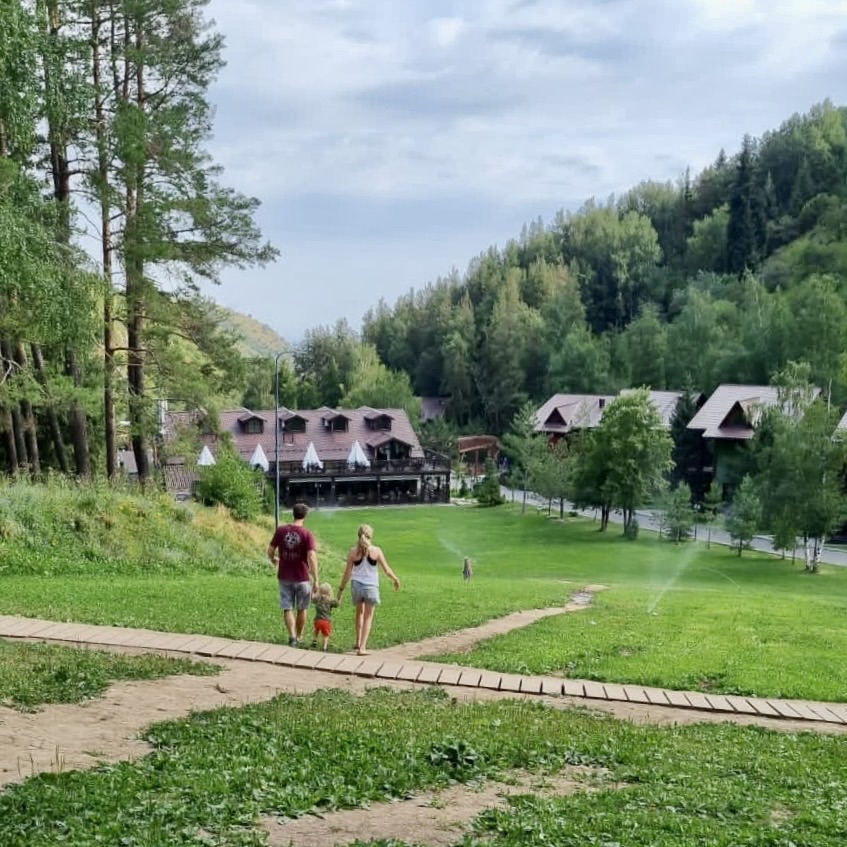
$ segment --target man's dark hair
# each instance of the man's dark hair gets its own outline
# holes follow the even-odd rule
[[[305,519],[309,511],[309,507],[304,503],[296,503],[293,507],[293,516],[295,520],[300,520]]]

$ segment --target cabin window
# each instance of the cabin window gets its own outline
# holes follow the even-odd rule
[[[295,417],[286,421],[284,427],[286,431],[294,433],[302,433],[306,431],[306,419]]]
[[[381,416],[376,420],[377,429],[385,431],[391,431],[391,419],[387,416]]]
[[[346,418],[339,417],[332,420],[331,425],[331,431],[336,432],[346,432],[348,429],[348,422]]]
[[[245,431],[249,434],[259,434],[263,432],[263,421],[254,418],[247,421]]]

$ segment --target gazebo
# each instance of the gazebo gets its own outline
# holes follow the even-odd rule
[[[498,462],[501,448],[501,443],[495,436],[485,435],[459,437],[457,441],[457,447],[460,460],[474,476],[479,476],[484,466],[485,461],[489,458],[496,464]]]

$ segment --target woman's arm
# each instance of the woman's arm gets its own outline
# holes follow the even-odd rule
[[[351,549],[348,554],[345,571],[342,576],[337,594],[339,601],[342,594],[351,577],[354,563],[354,549]]]
[[[400,590],[400,581],[388,564],[381,548],[375,547],[374,550],[377,554],[377,560],[388,578],[393,582],[395,591]]]

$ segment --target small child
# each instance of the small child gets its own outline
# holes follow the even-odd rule
[[[470,558],[464,556],[463,567],[463,577],[465,581],[471,580],[473,575],[472,562]]]
[[[312,603],[315,609],[314,631],[312,647],[316,647],[319,633],[322,638],[322,650],[326,652],[329,639],[332,633],[332,624],[331,620],[332,610],[339,607],[338,601],[334,599],[332,587],[329,583],[323,583],[319,587]]]

